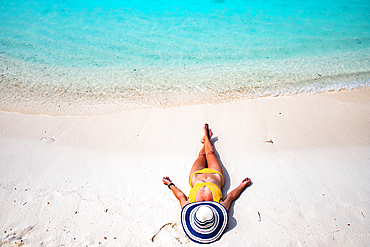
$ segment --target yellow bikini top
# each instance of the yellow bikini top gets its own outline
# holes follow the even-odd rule
[[[216,185],[210,182],[205,182],[207,183],[199,183],[195,184],[193,188],[192,187],[189,193],[189,198],[191,203],[196,201],[195,200],[196,196],[200,188],[204,187],[205,186],[210,189],[212,193],[213,199],[216,202],[220,202],[220,199],[222,199],[222,192],[220,188]]]

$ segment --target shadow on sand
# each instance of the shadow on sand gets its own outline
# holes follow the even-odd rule
[[[222,188],[223,198],[225,199],[226,196],[230,189],[230,176],[221,159],[220,155],[217,150],[214,144],[215,144],[216,141],[218,141],[218,137],[215,137],[210,140],[212,141],[215,153],[215,154],[221,165],[223,170],[225,182],[223,187]],[[228,225],[224,233],[225,233],[235,228],[237,224],[237,220],[233,217],[234,213],[234,206],[235,200],[231,205],[228,211],[229,219]],[[250,185],[246,187],[243,191],[247,188],[251,186],[252,186],[253,183],[250,184]]]

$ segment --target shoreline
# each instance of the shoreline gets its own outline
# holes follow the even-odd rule
[[[354,73],[356,74],[338,76],[338,78],[352,80],[352,83],[348,81],[344,84],[325,85],[316,78],[311,81],[307,81],[305,87],[303,84],[298,88],[291,87],[290,89],[280,88],[278,92],[271,92],[246,87],[235,90],[226,90],[219,92],[207,91],[191,92],[185,93],[180,91],[164,92],[155,91],[144,94],[132,89],[132,95],[120,94],[108,94],[90,91],[84,94],[82,89],[72,92],[68,92],[63,88],[49,88],[45,85],[43,86],[47,89],[41,90],[39,85],[35,91],[31,88],[24,88],[20,91],[26,96],[18,96],[14,97],[14,92],[3,84],[0,96],[2,100],[0,107],[0,112],[18,113],[26,115],[47,116],[56,117],[93,116],[115,114],[123,112],[132,111],[156,109],[165,109],[187,107],[195,107],[199,105],[215,105],[246,101],[272,97],[296,97],[346,91],[358,90],[370,88],[366,80],[362,83],[360,78],[368,76],[368,73]],[[323,76],[322,80],[332,80],[332,78]],[[45,93],[37,92],[40,90]]]
[[[370,241],[370,170],[370,87],[347,91],[279,97],[269,97],[218,104],[209,104],[161,109],[147,109],[95,116],[53,117],[0,112],[0,197],[3,201],[0,205],[0,245],[9,246],[22,243],[26,246],[44,245],[109,246],[183,246],[198,246],[186,239],[180,224],[180,207],[176,199],[161,182],[162,176],[169,176],[186,195],[189,191],[188,178],[191,166],[201,146],[202,127],[207,121],[214,133],[213,141],[216,152],[225,170],[224,196],[240,183],[248,175],[254,183],[242,193],[229,210],[230,219],[228,228],[219,241],[215,242],[213,246],[274,246],[278,243],[283,246],[343,246],[347,245],[366,246]]]
[[[342,54],[343,56],[332,54],[325,56],[298,58],[264,59],[257,61],[246,61],[240,64],[210,65],[203,65],[168,68],[143,67],[131,68],[80,68],[35,64],[0,55],[0,67],[3,72],[0,77],[0,111],[15,112],[31,115],[70,116],[87,116],[111,114],[127,111],[150,109],[165,109],[173,107],[194,106],[202,104],[222,104],[241,100],[256,99],[263,97],[306,95],[344,90],[350,90],[370,87],[370,71],[363,63],[367,60],[370,50],[364,48],[364,50]]]

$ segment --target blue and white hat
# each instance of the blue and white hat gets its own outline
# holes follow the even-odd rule
[[[205,201],[199,202],[190,203],[184,206],[181,213],[181,221],[184,231],[189,238],[193,241],[199,243],[210,243],[215,241],[220,238],[226,227],[228,223],[228,215],[227,211],[224,206],[219,203],[211,201]]]

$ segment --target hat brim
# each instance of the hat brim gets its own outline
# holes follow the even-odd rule
[[[204,201],[202,202],[198,202],[190,203],[184,206],[181,213],[181,221],[184,231],[189,238],[193,241],[199,243],[210,243],[215,241],[220,238],[220,237],[226,228],[228,223],[228,215],[227,211],[225,207],[219,203],[211,201]],[[211,208],[215,216],[215,224],[211,228],[207,229],[200,229],[195,226],[194,221],[194,215],[198,208],[203,205],[207,206]]]

